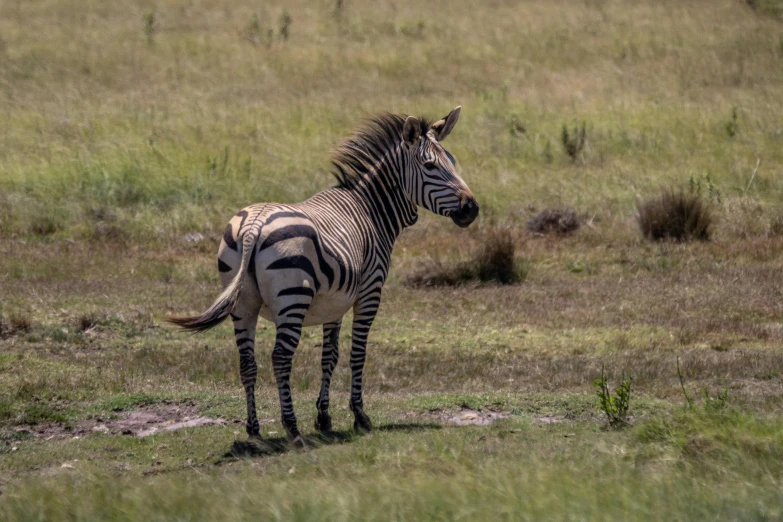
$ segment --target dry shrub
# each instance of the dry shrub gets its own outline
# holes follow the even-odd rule
[[[563,234],[567,234],[577,230],[581,227],[581,222],[575,210],[567,207],[568,208],[547,208],[531,218],[526,224],[526,229],[531,232],[542,234],[556,233]]]
[[[484,282],[492,282],[502,284],[512,284],[524,281],[529,270],[529,263],[516,257],[516,243],[513,230],[509,227],[501,225],[493,225],[482,230],[480,245],[470,259],[450,264],[439,261],[429,262],[421,269],[407,279],[406,284],[413,286],[453,286],[468,283],[473,281]]]
[[[90,330],[96,326],[98,321],[97,316],[90,314],[80,316],[77,322],[77,327],[80,332],[84,332]]]
[[[7,318],[1,315],[0,316],[0,338],[5,338],[19,332],[25,333],[31,331],[33,324],[31,318],[24,315],[14,314]]]
[[[679,191],[667,190],[657,197],[637,204],[639,227],[644,236],[653,240],[673,239],[680,241],[689,241],[693,239],[704,240],[710,240],[714,218],[711,208],[698,194]]]
[[[15,331],[28,332],[32,329],[32,320],[29,316],[16,314],[10,317],[10,321],[11,325]]]

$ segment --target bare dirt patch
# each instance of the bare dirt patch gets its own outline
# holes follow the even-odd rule
[[[499,419],[509,418],[508,414],[500,412],[488,411],[480,411],[469,409],[463,409],[455,414],[445,414],[441,417],[444,422],[460,426],[470,426],[468,425],[484,426],[492,424]]]
[[[201,416],[195,406],[187,404],[162,404],[147,406],[130,411],[122,412],[117,418],[105,418],[99,417],[92,419],[80,420],[73,424],[51,423],[44,423],[35,425],[19,426],[15,430],[17,434],[27,433],[36,438],[45,440],[75,438],[82,438],[94,433],[99,433],[145,437],[159,433],[173,431],[185,428],[217,424],[222,425],[228,422],[221,418],[212,418]]]
[[[487,426],[492,424],[499,420],[513,417],[510,413],[495,411],[481,411],[468,408],[464,408],[457,412],[448,412],[436,410],[429,412],[436,415],[441,422],[448,424],[459,426]],[[551,424],[567,422],[565,418],[549,415],[533,417],[534,422],[542,424]]]

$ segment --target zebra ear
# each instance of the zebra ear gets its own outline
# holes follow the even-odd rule
[[[421,132],[421,126],[420,122],[416,117],[412,116],[408,116],[404,123],[403,129],[402,133],[403,139],[408,145],[412,145],[419,139]]]
[[[431,128],[437,140],[440,141],[444,140],[451,132],[456,124],[459,118],[461,110],[461,106],[458,106],[453,110],[444,118],[434,123]]]

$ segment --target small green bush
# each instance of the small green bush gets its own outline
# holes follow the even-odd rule
[[[575,125],[573,131],[569,132],[568,126],[564,123],[562,127],[561,136],[561,141],[567,154],[574,163],[580,158],[586,143],[586,122],[582,121],[581,128]]]
[[[629,377],[624,378],[619,386],[613,389],[614,395],[610,392],[607,378],[602,367],[601,377],[595,380],[594,384],[599,401],[599,410],[605,412],[610,427],[622,427],[628,424],[628,415],[630,404],[632,379]]]

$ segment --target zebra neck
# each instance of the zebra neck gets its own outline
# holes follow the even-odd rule
[[[410,199],[401,182],[402,171],[405,167],[405,159],[400,148],[384,155],[371,167],[361,173],[357,172],[359,181],[351,189],[371,220],[383,241],[390,249],[403,229],[415,224],[418,218],[417,206]]]

